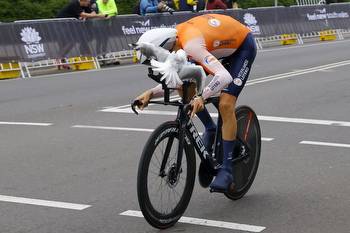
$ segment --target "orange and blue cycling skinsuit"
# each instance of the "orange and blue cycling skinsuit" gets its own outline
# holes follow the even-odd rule
[[[179,44],[182,48],[193,61],[202,65],[206,71],[214,76],[213,79],[204,90],[202,96],[205,99],[221,91],[237,97],[243,88],[248,77],[251,67],[256,55],[256,47],[254,39],[247,27],[236,20],[229,16],[217,14],[208,14],[195,17],[176,26]],[[224,63],[230,64],[226,68],[220,63],[218,59],[224,59]]]

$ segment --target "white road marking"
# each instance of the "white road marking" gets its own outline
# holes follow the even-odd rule
[[[323,65],[295,71],[279,74],[274,75],[255,79],[251,80],[248,80],[246,86],[249,86],[257,84],[276,80],[283,79],[291,77],[315,72],[320,71],[322,71],[330,69],[347,65],[350,65],[350,60],[345,60],[345,61]]]
[[[266,116],[258,115],[258,119],[261,121],[281,122],[290,123],[310,124],[319,125],[337,126],[346,127],[350,127],[350,122],[345,121],[325,120],[314,119],[298,118],[280,117],[270,116]],[[139,111],[139,114],[154,115],[159,115],[176,116],[177,112],[173,111],[169,111],[149,110],[142,110],[144,111]],[[104,109],[99,111],[105,112],[120,113],[124,113],[133,114],[132,110],[130,109],[126,109],[111,108],[107,109]],[[211,117],[217,118],[219,114],[215,113],[210,113]]]
[[[266,227],[243,224],[228,222],[212,220],[196,218],[188,217],[181,217],[178,222],[184,223],[198,225],[211,227],[215,227],[228,229],[245,231],[250,232],[261,232],[266,229]],[[137,211],[129,210],[119,214],[123,216],[139,217],[143,217],[141,211]]]
[[[147,110],[141,110],[143,111],[138,111],[139,113],[140,114],[155,115],[159,115],[176,116],[177,114],[177,112],[173,111],[169,111]],[[118,107],[114,108],[109,108],[101,110],[99,111],[103,112],[124,113],[129,113],[134,114],[134,112],[130,109],[132,108],[126,108],[122,109]]]
[[[0,125],[17,125],[32,126],[51,126],[54,124],[50,123],[40,123],[24,122],[0,122]]]
[[[36,199],[31,199],[27,198],[19,197],[8,196],[0,195],[0,201],[7,202],[25,204],[34,205],[50,207],[60,208],[76,210],[83,210],[92,206],[89,205],[75,204],[74,203],[60,202],[44,200]]]
[[[78,128],[93,129],[110,130],[127,131],[145,132],[153,132],[154,130],[155,129],[141,128],[137,128],[119,127],[114,127],[100,126],[82,125],[75,125],[71,127],[74,128]],[[274,140],[274,138],[272,138],[262,137],[261,140],[263,141],[267,141],[269,142]],[[201,131],[199,134],[202,135]]]
[[[317,125],[339,126],[346,127],[350,127],[350,122],[343,121],[323,120],[314,119],[296,118],[279,117],[269,116],[258,116],[258,119],[261,121],[283,122],[290,123],[312,124]]]
[[[269,142],[274,140],[274,138],[272,138],[262,137],[261,140],[264,141],[268,141]]]
[[[317,145],[324,146],[337,147],[350,148],[350,144],[333,143],[326,142],[312,141],[301,141],[300,144]]]
[[[152,132],[155,130],[153,129],[135,128],[117,127],[98,126],[82,125],[75,125],[71,127],[74,128],[78,128],[95,129],[110,130],[127,131],[147,132]]]

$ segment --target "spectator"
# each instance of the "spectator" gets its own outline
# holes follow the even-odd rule
[[[88,7],[83,7],[84,12],[86,13],[90,13],[95,12],[97,15],[99,12],[99,11],[96,0],[90,0],[90,3]]]
[[[197,9],[195,9],[194,8],[195,5],[195,8],[197,8],[198,0],[179,0],[179,7],[180,11],[197,11]]]
[[[227,9],[227,8],[226,4],[221,1],[223,0],[208,0],[207,5],[207,10],[223,9]]]
[[[164,3],[169,7],[173,9],[175,9],[175,2],[172,0],[162,0],[163,4]]]
[[[197,11],[200,11],[205,10],[206,4],[206,0],[198,0],[197,3],[198,1],[197,6]]]
[[[105,16],[96,13],[97,10],[95,9],[94,8],[92,0],[71,0],[65,7],[58,12],[57,17],[60,18],[68,18],[85,19],[83,20],[90,18],[105,18]],[[59,41],[59,45],[61,62],[62,62],[66,61],[63,58],[67,57],[72,49],[75,45],[76,41],[73,40],[69,43],[64,43]],[[80,54],[83,54],[90,50],[88,44],[91,39],[90,37],[86,38],[86,42],[82,43],[80,43],[78,47],[79,49]],[[68,68],[69,66],[64,65],[58,68]]]
[[[196,11],[204,10],[205,8],[205,0],[175,0],[175,5],[178,4],[179,6],[179,10],[182,11]]]
[[[78,19],[97,18],[103,18],[106,16],[97,14],[95,11],[89,10],[91,2],[89,1],[91,0],[72,0],[62,9],[61,9],[57,15],[58,18],[74,18]]]
[[[173,0],[174,8],[176,10],[180,10],[179,1],[180,0]]]
[[[238,0],[224,0],[224,2],[226,5],[228,9],[230,9],[234,8],[234,9],[238,8],[237,1]]]
[[[171,12],[172,9],[169,10],[169,8],[164,1],[157,2],[159,1],[157,0],[141,0],[140,3],[140,14],[143,15],[147,14],[148,13],[166,12],[165,11]]]
[[[115,0],[97,0],[97,4],[99,11],[100,14],[111,16],[109,17],[116,16],[118,13],[117,7],[115,1]]]

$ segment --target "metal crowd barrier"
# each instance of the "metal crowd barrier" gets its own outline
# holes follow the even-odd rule
[[[167,13],[161,14],[150,14],[144,17],[137,15],[122,15],[110,20],[91,20],[83,21],[72,19],[53,19],[17,21],[13,23],[0,23],[0,30],[2,36],[0,40],[0,63],[9,63],[13,61],[20,61],[19,67],[7,66],[6,71],[20,72],[22,77],[30,77],[33,70],[64,66],[91,68],[100,69],[100,63],[120,60],[126,58],[132,58],[133,53],[128,44],[135,42],[144,31],[154,27],[172,27],[198,14],[217,13],[229,15],[239,20],[252,30],[258,48],[263,50],[266,46],[277,45],[302,44],[311,40],[341,40],[350,36],[350,4],[331,4],[329,5],[282,7],[250,8],[246,10],[238,9],[203,11],[198,13],[188,12],[175,12],[172,16]]]
[[[311,5],[317,5],[326,4],[326,1],[324,0],[296,0],[297,4],[298,5],[302,6]]]
[[[279,44],[284,45],[297,44],[301,45],[308,41],[313,39],[313,41],[318,40],[322,41],[337,40],[344,40],[348,33],[350,37],[350,29],[339,29],[333,30],[335,29],[331,30],[327,30],[323,31],[311,32],[299,34],[291,34],[277,35],[266,37],[257,37],[256,40],[257,48],[262,49],[266,46]],[[287,42],[289,41],[294,41],[292,42]]]

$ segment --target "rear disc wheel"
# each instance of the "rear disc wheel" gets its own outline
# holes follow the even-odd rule
[[[259,122],[255,113],[250,107],[246,106],[240,106],[236,109],[237,127],[237,137],[240,142],[239,148],[236,148],[237,150],[236,156],[246,156],[241,160],[232,164],[233,168],[234,186],[230,188],[228,192],[225,193],[226,197],[233,200],[237,200],[243,197],[247,193],[253,182],[255,178],[258,169],[260,157],[261,145],[261,133],[260,129]]]

